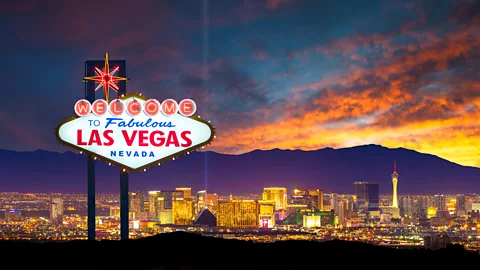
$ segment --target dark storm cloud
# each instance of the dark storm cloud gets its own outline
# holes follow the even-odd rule
[[[245,72],[233,66],[232,62],[226,61],[220,61],[215,67],[208,70],[207,77],[196,75],[184,75],[180,77],[179,82],[180,87],[186,96],[190,96],[196,100],[200,107],[208,107],[209,116],[215,119],[217,123],[223,127],[230,127],[234,126],[238,127],[246,125],[254,120],[262,120],[257,118],[263,115],[257,111],[263,107],[268,106],[267,89],[263,88]]]

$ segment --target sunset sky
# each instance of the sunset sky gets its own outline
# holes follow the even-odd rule
[[[139,92],[158,100],[192,98],[197,102],[199,115],[211,120],[219,134],[209,150],[236,154],[258,149],[298,149],[311,150],[328,147],[339,148],[367,144],[378,144],[392,148],[403,147],[439,156],[463,165],[480,167],[480,1],[342,1],[262,0],[254,1],[194,0],[166,1],[156,0],[128,1],[2,1],[0,8],[0,63],[3,99],[0,109],[1,135],[0,148],[18,150],[44,149],[58,151],[68,150],[56,142],[53,129],[62,120],[72,115],[74,102],[84,97],[84,61],[101,60],[107,51],[111,60],[127,60],[127,73],[131,80],[127,85],[127,92]]]

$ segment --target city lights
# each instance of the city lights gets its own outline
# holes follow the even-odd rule
[[[379,195],[380,216],[362,214],[356,206],[355,194],[340,194],[319,192],[319,190],[295,187],[290,194],[286,188],[278,187],[266,187],[262,193],[240,196],[223,196],[203,190],[192,195],[192,188],[180,187],[173,190],[150,191],[145,194],[141,192],[129,192],[130,232],[131,238],[138,238],[159,233],[183,230],[218,237],[225,237],[262,242],[300,239],[307,240],[326,240],[337,239],[349,241],[359,241],[389,247],[422,247],[437,248],[449,243],[458,243],[471,250],[479,249],[480,213],[477,208],[480,201],[480,195],[471,194],[443,195],[402,195],[397,197],[401,218],[395,218],[388,212],[382,212],[385,207],[391,207],[393,195]],[[5,218],[0,221],[0,225],[9,225],[0,232],[1,239],[30,239],[61,240],[86,239],[87,220],[82,214],[86,208],[86,194],[33,193],[0,193],[0,207],[4,209]],[[98,239],[119,239],[119,196],[115,194],[99,194],[97,198],[97,220]],[[451,201],[459,202],[455,207],[454,213],[444,210]],[[319,208],[318,199],[326,202]],[[285,196],[288,200],[283,204]]]

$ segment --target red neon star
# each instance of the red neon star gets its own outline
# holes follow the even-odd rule
[[[105,99],[108,103],[109,89],[111,88],[118,93],[119,87],[114,83],[120,81],[128,81],[128,78],[118,77],[113,75],[119,70],[119,67],[115,67],[112,72],[110,70],[108,58],[108,53],[106,53],[104,66],[103,71],[96,67],[95,66],[94,70],[97,76],[85,77],[83,82],[89,81],[93,81],[99,83],[95,90],[96,91],[103,86]]]

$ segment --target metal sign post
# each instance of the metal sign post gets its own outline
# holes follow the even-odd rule
[[[95,161],[92,155],[88,155],[87,165],[88,183],[88,240],[96,240],[95,223],[95,212],[96,208],[95,193]],[[125,240],[129,238],[129,218],[128,213],[129,209],[128,198],[128,172],[120,170],[120,202],[121,236],[121,240]],[[90,60],[85,62],[85,77],[89,77],[99,75],[95,73],[95,67],[99,68],[104,66],[106,60],[108,61],[111,67],[119,67],[118,76],[126,78],[126,60],[113,60],[109,61],[106,59],[104,60]],[[96,100],[95,91],[96,86],[94,81],[85,81],[85,98],[92,103]],[[126,81],[124,80],[117,83],[119,90],[117,91],[119,96],[126,93]]]

